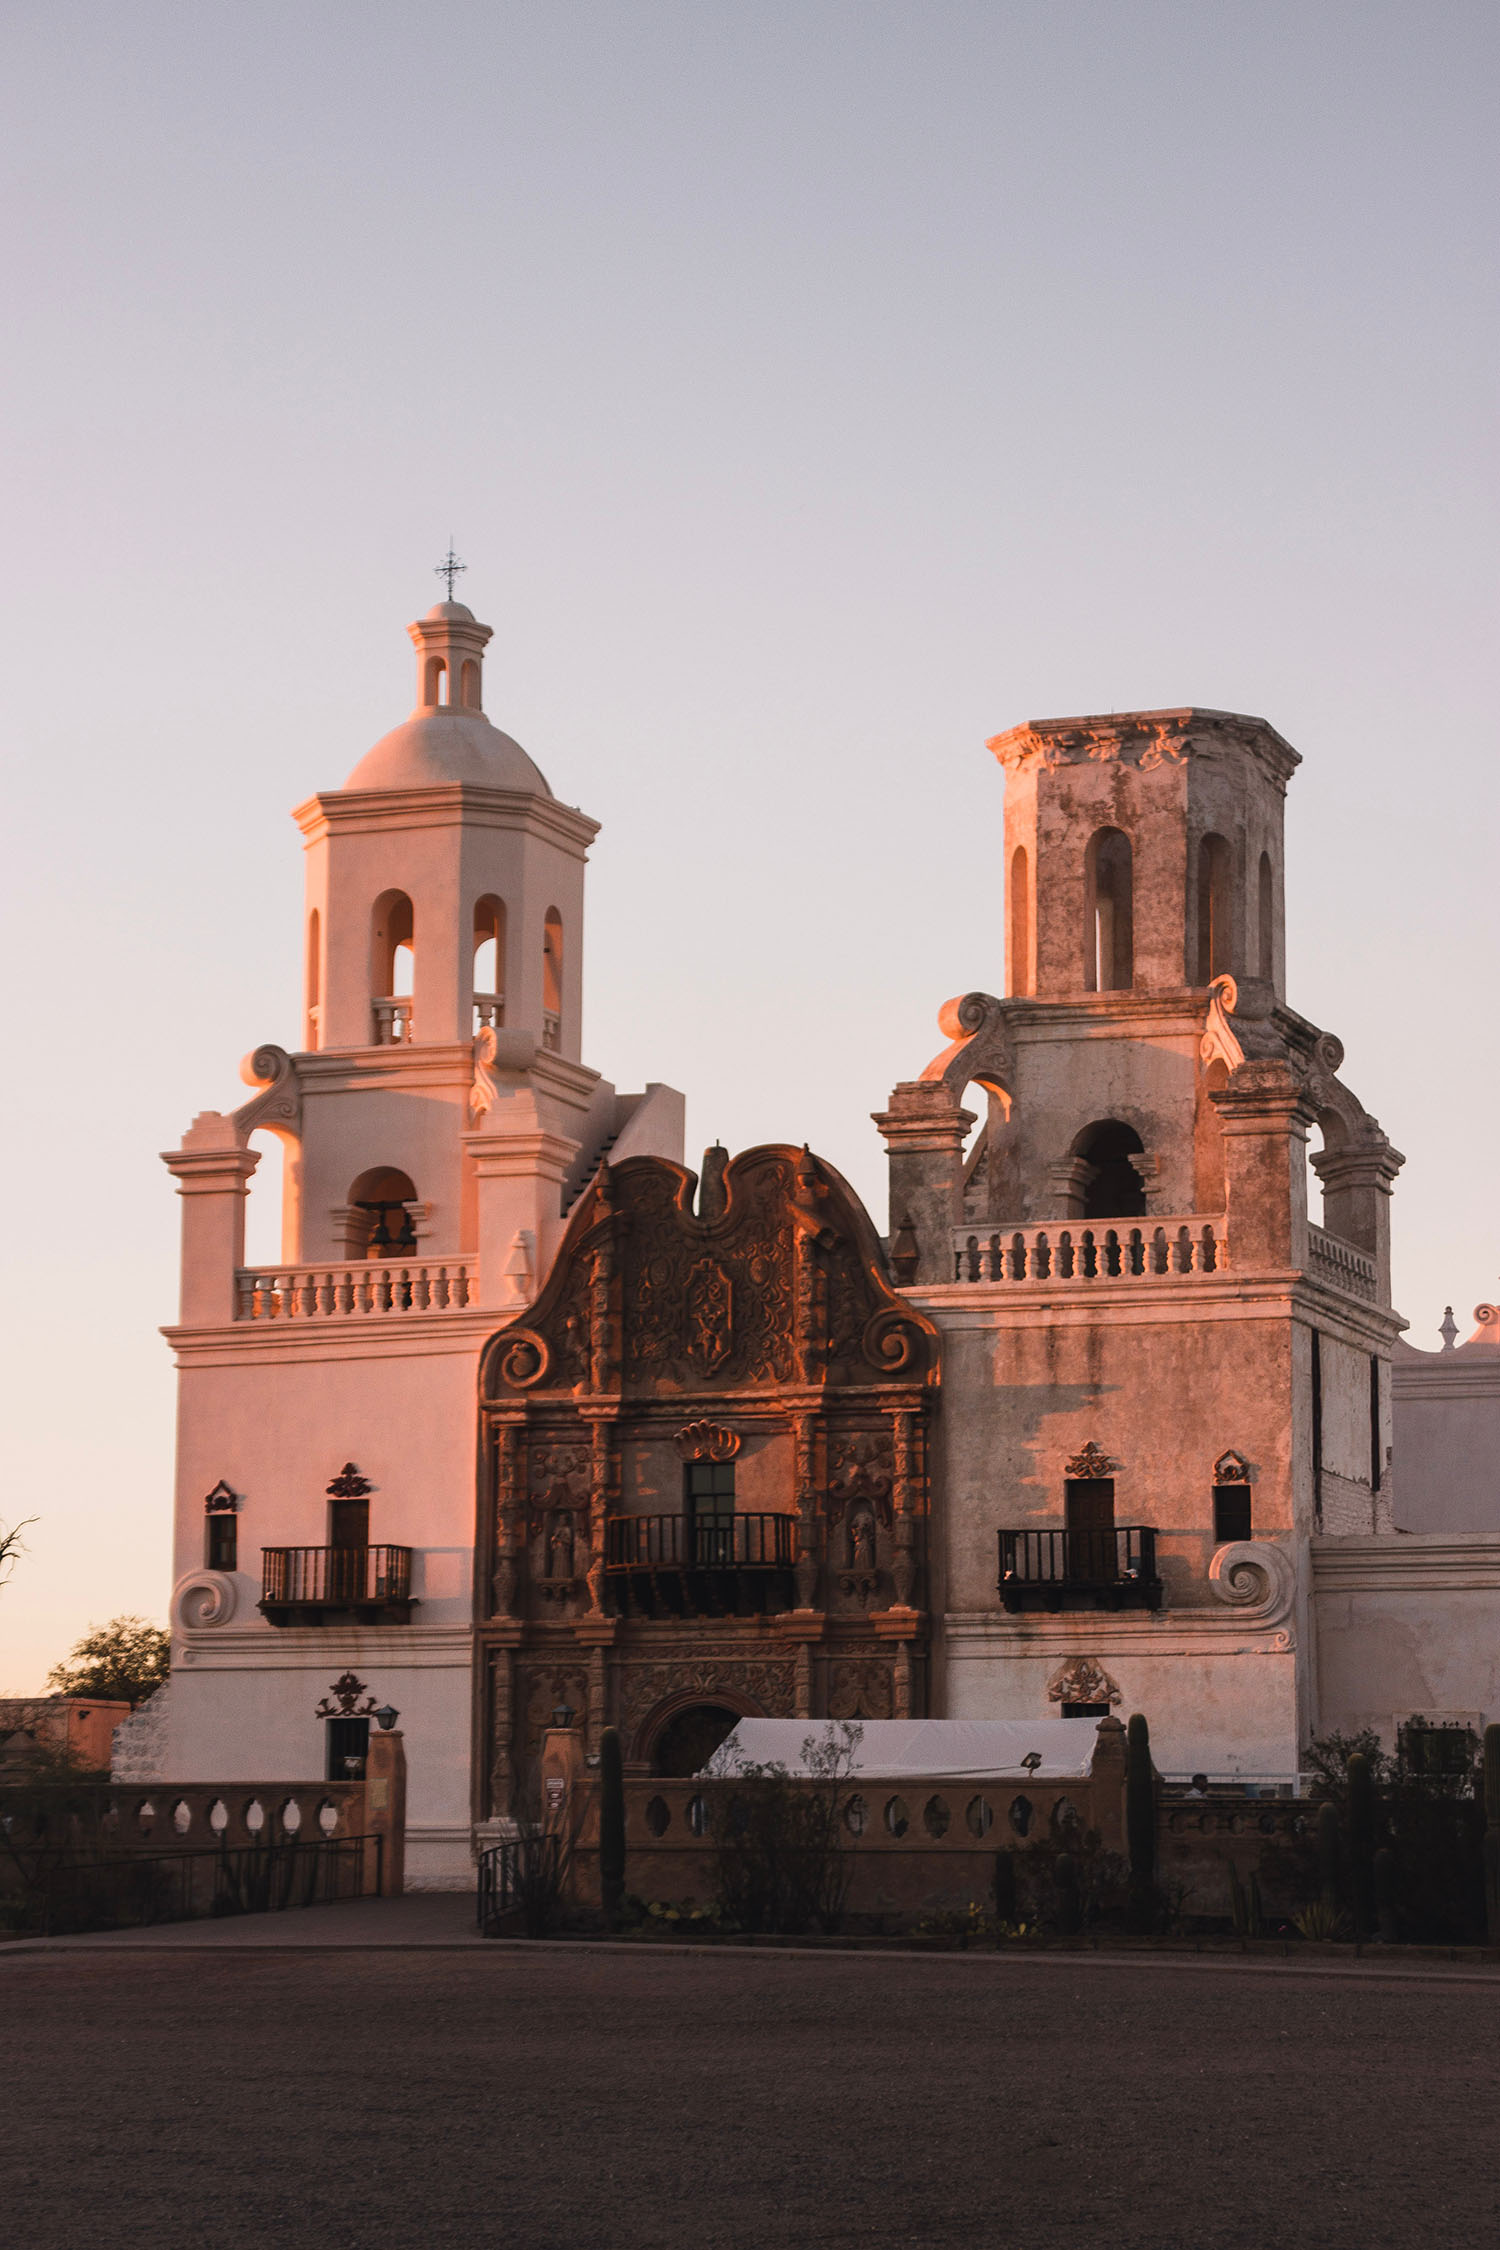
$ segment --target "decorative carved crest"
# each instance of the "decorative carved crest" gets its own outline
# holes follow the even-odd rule
[[[704,1418],[687,1424],[676,1433],[675,1443],[683,1462],[706,1461],[723,1463],[733,1460],[741,1448],[741,1434]]]
[[[314,1715],[322,1719],[357,1716],[361,1717],[373,1715],[377,1708],[373,1694],[368,1694],[366,1683],[356,1677],[352,1670],[347,1670],[331,1684],[331,1695],[336,1701],[325,1695],[315,1709]],[[358,1699],[363,1694],[367,1700],[361,1704]]]
[[[1250,1464],[1243,1455],[1232,1449],[1224,1452],[1214,1464],[1214,1483],[1220,1485],[1249,1484],[1254,1481],[1253,1472]]]
[[[684,1305],[687,1355],[706,1373],[711,1373],[727,1356],[731,1346],[733,1326],[731,1281],[716,1260],[705,1258],[698,1261],[687,1274]]]
[[[1119,1686],[1094,1657],[1082,1656],[1071,1660],[1060,1667],[1047,1684],[1047,1697],[1050,1702],[1117,1706],[1123,1698]]]
[[[236,1512],[239,1506],[239,1497],[224,1479],[220,1479],[204,1498],[205,1513],[216,1514]]]
[[[1064,1476],[1071,1480],[1109,1479],[1122,1464],[1109,1457],[1094,1441],[1089,1440],[1079,1452],[1064,1463]]]
[[[355,1463],[348,1461],[325,1489],[328,1495],[337,1498],[358,1498],[368,1496],[375,1487],[358,1472]]]

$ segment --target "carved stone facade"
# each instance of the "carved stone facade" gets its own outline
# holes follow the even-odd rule
[[[868,1217],[840,1177],[805,1150],[768,1146],[729,1161],[711,1151],[701,1179],[661,1158],[601,1167],[576,1210],[550,1277],[533,1309],[490,1339],[481,1363],[483,1438],[477,1538],[486,1597],[478,1634],[485,1742],[475,1766],[489,1793],[480,1816],[508,1812],[552,1709],[569,1705],[595,1748],[606,1724],[622,1727],[629,1759],[649,1766],[672,1716],[700,1706],[738,1715],[907,1717],[926,1708],[928,1417],[937,1375],[934,1325],[891,1291]]]

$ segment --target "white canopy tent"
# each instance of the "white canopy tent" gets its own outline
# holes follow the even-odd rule
[[[848,1770],[852,1777],[898,1781],[1001,1781],[1083,1779],[1090,1774],[1099,1721],[1051,1718],[1036,1721],[946,1720],[861,1721]],[[837,1721],[744,1718],[740,1720],[702,1771],[706,1778],[729,1778],[745,1765],[779,1765],[792,1774],[808,1771],[803,1746],[820,1747]]]

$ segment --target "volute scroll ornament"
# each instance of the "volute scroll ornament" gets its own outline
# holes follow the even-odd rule
[[[199,1568],[191,1571],[178,1581],[172,1592],[169,1614],[172,1624],[180,1630],[193,1630],[227,1624],[234,1615],[237,1599],[235,1579],[227,1573],[207,1568]]]
[[[921,1348],[926,1342],[924,1331],[900,1306],[888,1306],[876,1312],[865,1325],[861,1338],[861,1351],[867,1363],[881,1373],[894,1374],[916,1369],[925,1355]]]
[[[534,1330],[517,1328],[505,1332],[500,1343],[499,1376],[503,1383],[516,1390],[530,1389],[544,1380],[551,1367],[552,1355],[548,1340]]]
[[[286,1050],[269,1043],[252,1051],[239,1065],[241,1081],[260,1090],[231,1114],[236,1135],[246,1140],[254,1129],[271,1129],[300,1138],[302,1126],[302,1093],[296,1061]]]
[[[1217,1599],[1241,1612],[1246,1623],[1278,1624],[1289,1614],[1295,1594],[1296,1578],[1292,1561],[1284,1549],[1272,1541],[1235,1541],[1218,1548],[1210,1560],[1208,1575],[1210,1589]]]
[[[917,1083],[941,1088],[956,1104],[969,1084],[979,1084],[1010,1096],[1014,1088],[1014,1052],[1005,1013],[1005,1003],[996,996],[980,991],[973,991],[948,1000],[939,1011],[939,1026],[951,1043],[928,1064]]]

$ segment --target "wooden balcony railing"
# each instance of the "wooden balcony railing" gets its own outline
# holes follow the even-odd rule
[[[609,1519],[606,1526],[605,1569],[621,1605],[654,1614],[762,1613],[792,1607],[796,1517],[769,1511],[695,1520],[676,1514],[624,1516]]]
[[[413,1601],[410,1593],[412,1550],[404,1546],[380,1546],[262,1549],[262,1610],[272,1624],[320,1623],[325,1615],[351,1616],[362,1622],[409,1622]]]
[[[1011,1612],[1033,1609],[1062,1610],[1078,1607],[1158,1609],[1163,1591],[1157,1574],[1154,1527],[1130,1526],[1107,1529],[1067,1530],[1000,1529],[999,1534],[999,1590],[1004,1608]]]

